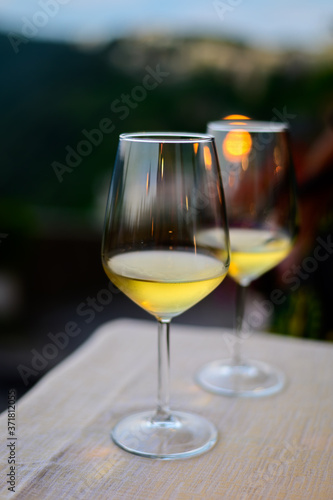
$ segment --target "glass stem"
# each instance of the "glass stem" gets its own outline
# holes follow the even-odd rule
[[[169,400],[169,384],[170,362],[170,350],[169,337],[170,321],[164,321],[162,320],[158,322],[158,394],[157,409],[155,417],[158,421],[166,420],[170,417]]]
[[[242,341],[241,336],[243,323],[245,303],[246,291],[247,286],[243,286],[237,283],[236,288],[236,308],[235,327],[235,331],[236,337],[233,349],[233,365],[239,365],[242,363],[241,346]]]

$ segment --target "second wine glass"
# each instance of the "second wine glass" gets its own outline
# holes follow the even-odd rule
[[[246,289],[253,281],[280,263],[291,251],[296,233],[296,203],[294,173],[289,146],[288,127],[285,123],[259,122],[246,119],[233,119],[208,123],[207,132],[215,136],[224,185],[230,233],[231,259],[229,274],[236,283],[236,305],[235,334],[232,340],[232,357],[209,363],[202,367],[195,376],[200,386],[214,393],[235,396],[257,397],[269,395],[279,391],[283,387],[285,380],[284,373],[262,361],[243,358],[241,351],[242,344],[250,335],[248,327],[244,333],[243,322]],[[275,298],[275,304],[266,300],[264,309],[251,310],[252,323],[263,323],[263,319],[272,313],[281,296]],[[211,231],[205,237],[210,239],[213,247],[217,232]]]

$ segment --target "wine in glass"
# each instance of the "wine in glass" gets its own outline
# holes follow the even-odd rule
[[[203,417],[191,413],[169,410],[169,328],[171,319],[196,304],[218,286],[227,274],[229,263],[229,241],[222,184],[214,138],[205,134],[169,133],[155,133],[121,134],[107,202],[104,233],[102,245],[102,259],[104,270],[111,281],[133,301],[158,320],[158,390],[157,407],[155,411],[146,411],[127,416],[115,425],[111,435],[115,443],[129,452],[150,458],[169,459],[185,458],[205,452],[215,444],[217,437],[216,427]],[[205,230],[217,230],[219,235],[213,248],[202,239],[198,243],[196,235]]]
[[[251,283],[285,259],[291,251],[296,233],[296,204],[294,175],[289,146],[288,127],[285,123],[251,121],[244,117],[208,123],[207,131],[215,137],[225,191],[229,228],[231,251],[231,261],[228,273],[236,283],[236,321],[233,342],[232,357],[208,363],[197,372],[196,379],[200,386],[214,393],[236,396],[256,397],[269,395],[279,391],[285,383],[284,373],[264,362],[250,359],[244,359],[241,353],[241,345],[250,333],[242,331],[246,290]],[[216,230],[210,230],[202,236],[206,242],[210,239],[212,248],[218,235]],[[256,323],[264,318],[262,310],[251,311]],[[274,310],[274,303],[269,309]]]

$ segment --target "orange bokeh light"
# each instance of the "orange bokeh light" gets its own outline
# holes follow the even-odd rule
[[[204,158],[205,166],[207,170],[211,170],[212,163],[212,159],[210,150],[208,146],[205,146],[204,149]]]
[[[236,162],[240,161],[249,154],[252,146],[252,139],[250,133],[245,130],[240,129],[236,129],[227,133],[222,146],[224,155],[228,161],[232,162]],[[235,124],[243,124],[238,120],[249,120],[250,118],[244,115],[232,114],[234,115],[229,115],[224,118],[226,120],[236,120]]]
[[[239,161],[250,152],[252,145],[252,141],[251,136],[248,131],[242,130],[233,130],[228,132],[223,142],[223,152],[226,158],[230,161],[234,162]]]
[[[250,118],[244,115],[235,114],[231,114],[223,118],[225,120],[249,120]]]

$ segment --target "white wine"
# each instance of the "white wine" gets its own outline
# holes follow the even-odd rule
[[[221,261],[214,257],[199,253],[175,250],[150,250],[128,252],[116,255],[104,261],[105,272],[113,283],[132,300],[144,309],[159,319],[169,319],[180,314],[201,300],[219,285],[227,274],[227,269]]]
[[[276,233],[266,230],[262,230],[238,228],[230,228],[231,261],[229,269],[229,273],[232,278],[241,285],[245,286],[281,262],[290,252],[292,245],[292,240],[284,233]]]
[[[283,232],[275,232],[262,229],[230,228],[229,231],[231,251],[231,260],[229,268],[229,275],[238,283],[245,286],[281,262],[289,253],[292,247],[292,238]],[[223,242],[223,235],[220,229],[209,229],[201,232],[197,238],[197,242],[208,248],[217,250],[224,258],[226,252],[221,247],[221,242]]]

